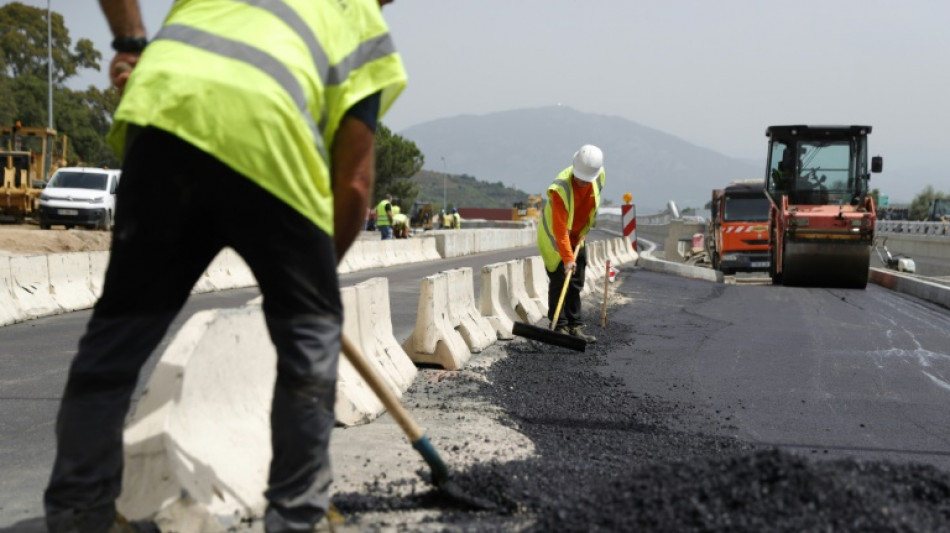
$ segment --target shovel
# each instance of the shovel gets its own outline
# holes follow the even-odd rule
[[[587,344],[585,340],[573,335],[556,332],[555,329],[573,271],[566,274],[557,305],[549,329],[520,322],[514,322],[512,334],[544,343],[564,347],[575,351],[584,352]],[[575,259],[579,251],[584,239],[580,240],[574,251]]]
[[[458,504],[476,510],[491,510],[497,507],[489,501],[468,495],[451,480],[448,468],[423,431],[408,412],[401,404],[399,400],[372,368],[356,347],[349,340],[345,335],[341,337],[343,354],[373,391],[404,432],[414,448],[422,457],[431,469],[431,482],[442,494]]]

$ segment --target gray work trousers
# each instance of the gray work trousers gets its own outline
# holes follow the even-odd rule
[[[587,261],[586,246],[582,246],[576,258],[576,271],[572,274],[556,326],[583,326],[581,293],[584,287],[586,272]],[[561,261],[554,272],[547,272],[549,278],[548,311],[548,317],[551,321],[557,308],[559,299],[564,286],[566,275],[563,261]]]
[[[98,533],[107,531],[115,518],[115,501],[121,490],[123,462],[122,431],[139,372],[186,301],[195,282],[222,248],[230,245],[248,264],[260,285],[267,328],[278,353],[277,372],[271,416],[272,461],[265,496],[269,503],[264,519],[267,532],[308,531],[328,510],[331,476],[328,449],[334,418],[335,389],[342,322],[342,311],[332,238],[295,210],[207,154],[169,134],[150,128],[140,131],[128,150],[119,188],[113,243],[102,295],[96,305],[70,370],[56,425],[57,454],[44,499],[48,527],[51,533]]]

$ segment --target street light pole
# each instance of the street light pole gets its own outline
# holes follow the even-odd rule
[[[443,181],[443,212],[447,211],[446,190],[447,168],[446,162],[444,157],[440,157],[443,163],[444,170]]]
[[[51,0],[47,0],[47,27],[48,33],[47,37],[48,59],[48,126],[51,130],[53,127],[53,117],[52,74],[51,38],[51,8],[50,4]]]

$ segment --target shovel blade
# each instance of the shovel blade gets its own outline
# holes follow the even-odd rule
[[[560,333],[550,329],[531,325],[519,322],[515,322],[513,328],[513,334],[547,344],[559,346],[576,351],[585,352],[587,343],[583,339],[569,334]]]

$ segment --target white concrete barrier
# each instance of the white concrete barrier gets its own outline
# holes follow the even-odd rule
[[[150,517],[160,508],[157,520],[165,531],[221,532],[239,525],[242,518],[261,515],[266,504],[263,497],[271,455],[270,410],[276,373],[276,353],[269,337],[260,304],[240,308],[198,312],[182,327],[160,358],[131,417],[124,434],[125,452],[124,491],[118,501],[120,512],[133,519]],[[344,332],[397,395],[402,395],[415,378],[416,369],[394,339],[389,318],[388,280],[376,277],[356,286],[340,289],[344,300]],[[383,412],[383,406],[345,358],[341,357],[335,411],[339,423],[352,424],[370,421]],[[185,527],[182,520],[193,520]]]
[[[96,251],[92,252],[88,252],[90,270],[89,274],[90,290],[95,294],[97,299],[102,295],[105,276],[108,266],[110,253],[105,251]]]
[[[24,319],[24,313],[20,308],[18,300],[14,297],[14,286],[9,256],[0,256],[0,326],[15,323]]]
[[[535,302],[542,315],[547,316],[549,310],[548,301],[548,291],[549,279],[541,256],[532,256],[525,259],[524,265],[525,271],[525,285],[527,293]]]
[[[394,336],[392,326],[388,278],[376,277],[355,285],[356,301],[355,307],[344,307],[344,317],[345,323],[359,322],[359,338],[364,339],[362,344],[366,347],[364,354],[378,361],[378,368],[393,385],[392,392],[399,398],[410,387],[417,374],[418,370]]]
[[[489,320],[482,316],[475,304],[474,291],[474,283],[472,269],[467,267],[446,271],[449,294],[450,309],[455,311],[458,321],[457,329],[472,353],[478,353],[494,343],[497,339],[497,335]]]
[[[271,454],[269,415],[276,373],[276,357],[259,306],[236,309],[202,311],[189,319],[160,358],[124,432],[125,450],[124,489],[117,503],[119,511],[131,519],[148,518],[157,510],[182,505],[183,498],[189,498],[226,526],[237,525],[241,517],[261,516],[265,506],[263,495]],[[179,530],[179,524],[172,524],[164,530]]]
[[[496,332],[498,339],[508,340],[513,338],[512,328],[515,322],[521,319],[511,305],[509,294],[508,268],[506,263],[493,263],[482,267],[479,300],[479,311],[489,320]]]
[[[507,262],[508,270],[508,278],[510,305],[517,313],[521,321],[532,326],[546,316],[539,309],[533,298],[529,295],[526,289],[523,260],[513,260]]]
[[[25,320],[61,313],[62,309],[56,302],[51,293],[48,262],[45,255],[37,256],[10,256],[10,264],[13,286],[13,295],[16,300]]]
[[[92,307],[98,297],[91,288],[89,255],[85,253],[55,253],[47,255],[50,292],[54,300],[64,311],[69,312]]]
[[[461,334],[455,329],[459,324],[457,316],[455,322],[449,311],[451,304],[449,298],[448,276],[443,272],[423,278],[417,312],[416,324],[414,330],[403,344],[404,349],[412,361],[418,364],[433,364],[449,370],[461,369],[471,357],[471,351]]]

